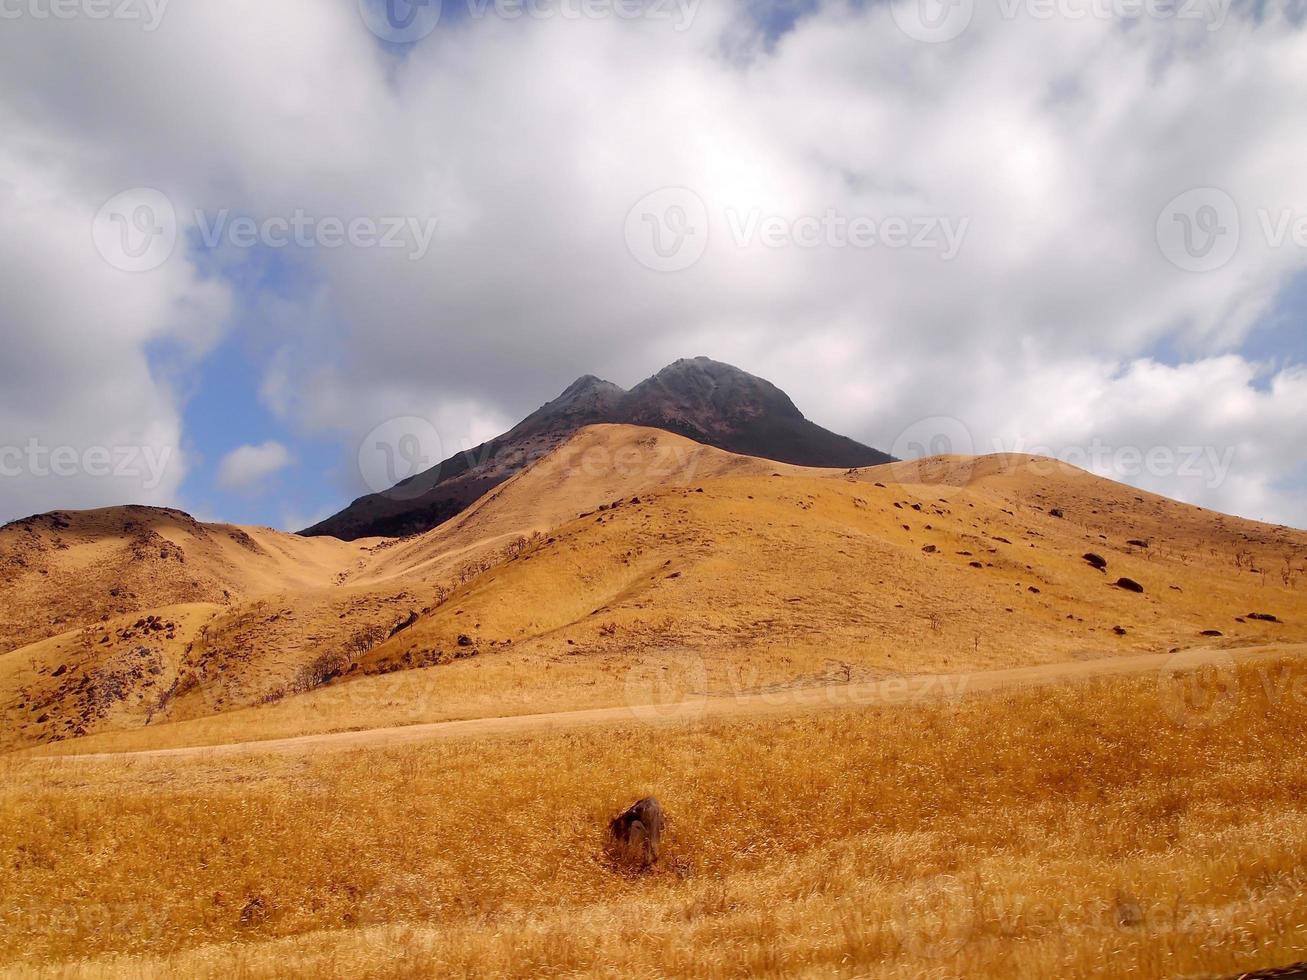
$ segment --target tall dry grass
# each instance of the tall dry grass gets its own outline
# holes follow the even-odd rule
[[[1214,726],[1177,724],[1152,678],[777,722],[710,726],[669,732],[640,728],[321,755],[71,763],[10,759],[0,794],[0,960],[16,973],[244,976],[621,975],[1165,976],[1214,974],[1301,958],[1307,943],[1307,776],[1300,734],[1307,719],[1303,688],[1262,666],[1243,669],[1236,697]],[[605,819],[646,792],[660,796],[671,818],[669,851],[653,874],[633,875],[611,865],[603,849]]]

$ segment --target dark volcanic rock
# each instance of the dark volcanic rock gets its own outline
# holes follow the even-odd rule
[[[557,398],[543,406],[504,435],[445,460],[437,466],[400,484],[404,492],[393,494],[380,493],[360,498],[338,514],[300,533],[306,536],[334,536],[348,541],[366,537],[401,537],[428,531],[456,515],[521,470],[552,452],[576,431],[588,425],[611,422],[625,391],[617,386],[588,375],[577,380]]]
[[[347,540],[373,536],[398,537],[424,532],[457,515],[486,493],[558,447],[579,429],[592,424],[631,424],[663,429],[726,451],[798,465],[835,468],[857,468],[891,462],[891,456],[824,429],[806,419],[786,394],[770,383],[731,366],[702,357],[676,362],[628,392],[595,376],[586,376],[502,436],[455,456],[401,484],[405,492],[361,497],[340,513],[300,533],[309,536],[333,536]]]
[[[613,839],[623,857],[635,863],[646,867],[656,862],[660,856],[665,825],[665,817],[660,803],[655,798],[646,798],[635,803],[628,810],[611,821],[609,827]]]
[[[890,462],[892,457],[822,428],[807,420],[786,394],[771,383],[729,365],[701,357],[678,361],[631,390],[622,401],[615,421],[664,429],[727,451],[798,465],[837,468],[865,467]]]

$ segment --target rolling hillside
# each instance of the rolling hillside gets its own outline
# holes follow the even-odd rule
[[[170,511],[54,515],[3,531],[10,555],[24,558],[2,587],[12,635],[29,642],[0,658],[0,701],[11,746],[127,730],[149,738],[222,740],[222,721],[271,736],[551,709],[602,706],[679,693],[724,695],[898,676],[1225,646],[1307,641],[1306,534],[1205,512],[1036,457],[943,458],[854,470],[814,470],[729,454],[653,428],[605,425],[586,428],[435,531],[404,540],[345,543],[197,524]],[[149,570],[170,562],[190,574],[153,574],[151,587],[120,588],[144,548]]]

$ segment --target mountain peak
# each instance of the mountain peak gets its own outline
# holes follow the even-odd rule
[[[557,397],[543,406],[516,426],[509,435],[528,433],[547,433],[561,440],[581,426],[609,421],[626,392],[618,386],[588,373],[577,379]]]
[[[724,423],[731,428],[749,420],[770,416],[800,420],[804,417],[785,393],[772,384],[737,367],[705,357],[679,360],[665,368],[652,378],[632,389],[624,403],[627,419],[638,424],[666,427],[700,441],[712,443],[710,435]]]
[[[361,499],[342,512],[303,533],[352,538],[372,536],[400,536],[426,531],[453,517],[535,459],[539,459],[584,426],[603,423],[628,424],[662,429],[729,452],[804,466],[840,468],[869,466],[892,461],[888,455],[822,428],[807,420],[785,393],[771,383],[729,364],[703,356],[675,361],[629,391],[591,374],[582,375],[555,398],[503,435],[471,451],[456,455],[423,476],[431,489],[417,499],[381,493]]]
[[[691,374],[705,374],[722,377],[733,376],[754,377],[747,372],[733,365],[704,356],[699,356],[692,358],[682,358],[665,367],[654,376],[655,378],[681,376]]]
[[[598,389],[613,389],[619,387],[592,374],[587,374],[580,377],[565,389],[559,399],[574,397]]]
[[[690,358],[680,358],[675,361],[663,369],[660,373],[687,366],[698,366],[702,367],[715,366],[730,368],[734,370],[741,370],[723,362],[720,362],[703,355]]]

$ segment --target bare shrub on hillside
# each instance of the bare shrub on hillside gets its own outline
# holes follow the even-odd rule
[[[1295,569],[1293,565],[1293,559],[1291,555],[1286,555],[1283,559],[1283,565],[1280,571],[1281,580],[1283,585],[1288,588],[1294,588],[1298,577],[1303,574],[1304,568],[1301,566]]]
[[[460,565],[453,573],[451,584],[438,584],[435,588],[436,607],[445,604],[460,589],[469,585],[482,576],[503,564],[526,556],[535,551],[545,543],[546,538],[543,533],[536,531],[529,536],[519,535],[504,548]]]
[[[346,640],[343,646],[343,652],[345,657],[351,661],[367,653],[377,645],[388,638],[386,628],[379,626],[370,626],[357,631]]]
[[[347,671],[350,664],[349,658],[341,653],[327,653],[318,656],[311,662],[300,667],[285,689],[269,696],[268,700],[275,701],[287,696],[303,693],[321,686]]]
[[[268,699],[275,700],[313,690],[346,674],[356,661],[388,638],[388,630],[381,626],[369,626],[356,631],[345,640],[340,649],[323,653],[298,669],[286,688]]]

